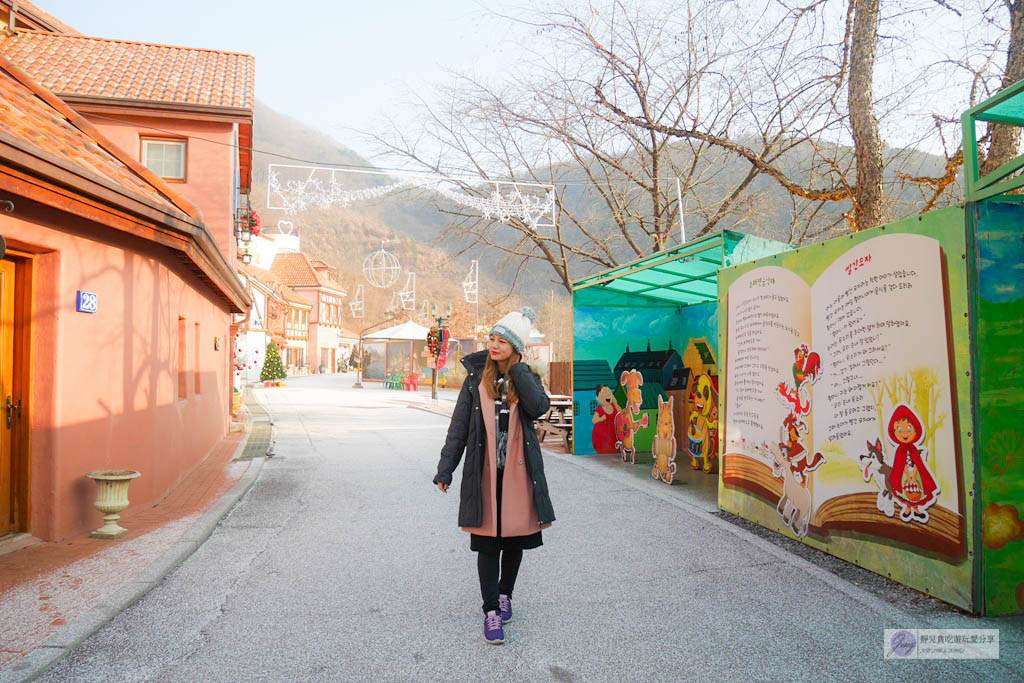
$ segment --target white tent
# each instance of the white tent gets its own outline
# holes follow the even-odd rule
[[[429,329],[410,320],[406,322],[365,336],[364,339],[381,340],[394,340],[423,341],[425,342]]]

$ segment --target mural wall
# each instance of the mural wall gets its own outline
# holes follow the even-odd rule
[[[720,507],[957,605],[970,608],[974,602],[972,568],[974,472],[970,400],[970,356],[964,210],[955,207],[719,271],[721,329],[725,351],[722,428],[723,448],[719,498]]]
[[[1021,519],[1021,504],[1024,499],[1024,429],[1020,420],[1024,396],[1024,377],[1021,372],[1021,344],[1024,338],[1024,208],[1019,204],[989,202],[975,206],[975,265],[976,374],[979,386],[976,416],[978,440],[982,542],[981,574],[985,612],[991,614],[1010,614],[1024,611],[1024,523]]]
[[[676,307],[646,307],[641,299],[635,307],[574,307],[574,453],[579,454],[618,454],[626,460],[649,459],[656,443],[661,454],[657,476],[670,483],[669,442],[690,461],[689,452],[691,444],[698,455],[696,466],[712,465],[717,451],[717,395],[718,315],[716,303]],[[661,413],[661,427],[659,431],[659,406]],[[675,431],[668,430],[670,420]]]

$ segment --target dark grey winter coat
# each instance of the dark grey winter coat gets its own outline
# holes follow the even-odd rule
[[[479,386],[487,357],[487,350],[482,350],[467,356],[461,360],[468,373],[457,401],[440,458],[434,483],[451,484],[453,473],[465,452],[458,519],[459,527],[480,527],[483,520],[483,491],[482,480],[484,461],[486,457],[486,432],[481,409]],[[518,363],[509,367],[508,374],[516,389],[519,403],[518,414],[521,421],[526,468],[532,482],[539,523],[547,525],[555,520],[544,472],[543,461],[533,421],[548,412],[550,402],[538,376],[524,363]]]

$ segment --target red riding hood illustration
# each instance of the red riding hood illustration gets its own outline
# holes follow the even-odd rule
[[[925,434],[919,418],[910,407],[904,404],[898,404],[889,419],[888,431],[889,437],[896,449],[889,478],[895,501],[902,507],[901,518],[904,522],[915,521],[927,523],[929,516],[927,508],[935,502],[939,488],[933,476],[926,465],[927,450],[916,445],[924,440]]]

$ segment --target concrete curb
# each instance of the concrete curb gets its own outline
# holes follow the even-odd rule
[[[238,482],[218,500],[169,548],[156,560],[119,590],[60,629],[20,660],[0,672],[0,683],[31,681],[41,676],[90,636],[135,602],[145,595],[202,545],[219,523],[252,486],[258,477],[266,460],[266,457],[255,457]],[[233,454],[232,461],[241,454],[248,442],[248,430]]]

